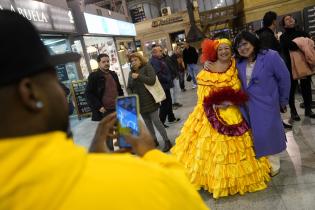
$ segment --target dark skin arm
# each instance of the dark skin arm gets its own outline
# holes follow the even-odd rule
[[[110,153],[110,150],[107,148],[106,143],[107,140],[118,137],[118,133],[116,131],[116,126],[115,126],[117,122],[116,113],[112,113],[104,118],[99,124],[89,150],[90,153]],[[140,127],[141,131],[139,136],[125,135],[126,142],[132,146],[132,151],[141,157],[151,150],[155,149],[155,145],[153,139],[147,130],[140,121]],[[122,149],[116,152],[120,153],[125,152],[131,152],[131,149]]]

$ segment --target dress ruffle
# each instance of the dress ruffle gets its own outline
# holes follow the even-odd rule
[[[213,194],[214,198],[237,194],[242,194],[262,190],[267,187],[267,183],[270,179],[269,175],[270,167],[268,160],[264,157],[256,159],[251,136],[250,129],[239,136],[230,136],[221,134],[212,127],[204,111],[203,104],[203,98],[216,88],[212,85],[223,87],[223,83],[235,89],[240,89],[240,84],[237,75],[237,70],[232,74],[227,74],[231,69],[224,74],[220,73],[220,77],[213,77],[216,73],[201,71],[197,77],[198,81],[198,102],[194,110],[190,115],[182,128],[180,136],[176,140],[176,144],[171,151],[187,170],[187,174],[192,184],[198,189],[203,188]],[[223,111],[221,117],[227,122],[233,124],[241,122],[243,120],[238,108],[233,108]],[[202,76],[203,81],[207,81],[207,85],[200,85],[200,79]],[[233,118],[229,120],[226,118]]]

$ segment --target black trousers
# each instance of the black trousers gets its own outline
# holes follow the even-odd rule
[[[185,72],[183,71],[181,72],[179,72],[179,83],[181,90],[185,89]]]
[[[300,81],[301,92],[305,106],[305,111],[310,111],[311,109],[312,98],[311,81],[311,76],[304,78],[303,80],[302,78]],[[298,85],[298,80],[293,80],[292,75],[291,78],[291,85],[289,103],[291,113],[297,113],[295,105],[295,95],[296,89]]]
[[[159,115],[160,119],[163,124],[165,124],[166,118],[167,117],[168,117],[168,121],[174,121],[175,119],[175,117],[173,111],[172,104],[172,100],[171,96],[170,89],[164,90],[166,95],[166,99],[163,101],[161,103]]]

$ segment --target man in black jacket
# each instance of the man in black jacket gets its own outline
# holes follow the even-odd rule
[[[98,66],[99,64],[99,69],[95,72],[93,72],[89,75],[88,80],[86,91],[87,100],[92,110],[92,121],[100,121],[102,118],[115,111],[115,101],[118,96],[123,96],[123,91],[119,82],[118,76],[115,72],[110,70],[110,57],[106,54],[99,54],[97,58]]]
[[[263,28],[257,31],[256,32],[259,37],[262,50],[263,49],[271,49],[277,51],[280,55],[281,51],[280,44],[275,35],[276,30],[277,26],[277,15],[275,12],[271,11],[270,11],[266,13],[265,14],[263,18]],[[292,127],[292,125],[288,124],[283,121],[283,126],[286,128],[291,129]]]
[[[167,129],[167,127],[169,126],[165,125],[166,120],[166,116],[168,118],[168,122],[172,124],[177,122],[181,119],[175,117],[172,106],[172,99],[171,95],[170,90],[174,85],[172,78],[172,72],[169,67],[166,60],[164,59],[162,50],[161,46],[157,45],[154,45],[152,49],[152,56],[150,60],[150,64],[152,65],[159,80],[164,90],[166,97],[166,99],[161,102],[160,111],[159,116],[161,121]]]
[[[286,31],[280,36],[280,43],[283,57],[289,71],[290,71],[291,81],[291,87],[290,94],[289,103],[291,114],[291,119],[295,121],[299,121],[300,119],[295,106],[295,92],[298,85],[298,80],[293,80],[291,64],[290,51],[295,51],[299,50],[298,46],[292,40],[298,37],[310,37],[305,31],[297,30],[296,28],[296,24],[295,20],[292,15],[285,15],[282,20],[282,25]],[[312,103],[311,77],[309,76],[305,78],[300,80],[301,91],[304,103],[305,109],[305,116],[312,118],[315,118],[315,113],[313,113],[311,109]]]
[[[193,89],[197,87],[197,84],[196,77],[199,71],[199,69],[197,65],[199,55],[198,57],[198,55],[197,50],[193,47],[186,41],[184,44],[185,48],[183,51],[183,58],[185,65],[185,67],[187,67],[189,73],[192,79],[193,83],[192,87]]]
[[[119,82],[118,76],[115,72],[110,70],[110,57],[106,54],[99,54],[97,58],[97,63],[98,61],[99,68],[96,72],[92,72],[89,76],[87,86],[85,93],[90,107],[92,111],[92,121],[100,121],[104,117],[115,111],[115,105],[117,96],[124,96],[123,91]],[[107,145],[110,150],[114,150],[112,141],[107,141]]]
[[[276,30],[277,26],[277,15],[275,12],[271,11],[270,11],[266,13],[265,14],[263,18],[263,28],[262,28],[256,32],[259,37],[261,44],[261,48],[266,49],[271,49],[277,51],[279,54],[281,49],[280,46],[280,44],[275,35]]]

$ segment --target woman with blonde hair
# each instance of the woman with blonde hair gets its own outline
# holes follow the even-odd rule
[[[202,62],[209,60],[213,62],[211,70],[203,69],[197,76],[198,91],[197,89],[198,100],[194,110],[190,115],[185,123],[180,135],[176,140],[176,144],[171,151],[185,167],[191,182],[198,189],[202,188],[212,193],[214,198],[237,194],[238,193],[242,195],[246,192],[253,192],[265,189],[267,186],[266,182],[270,180],[269,173],[270,172],[268,159],[264,157],[257,159],[253,148],[253,144],[251,132],[247,123],[243,118],[238,106],[246,102],[247,96],[241,89],[241,84],[238,78],[238,72],[235,65],[235,61],[232,57],[231,41],[224,39],[217,40],[205,40],[202,45]]]
[[[127,91],[130,94],[136,94],[139,96],[140,110],[141,115],[147,127],[154,139],[157,147],[159,144],[155,132],[154,126],[156,127],[163,139],[165,144],[164,145],[163,152],[169,151],[172,145],[169,139],[165,128],[159,117],[158,108],[159,110],[159,103],[156,103],[154,98],[145,86],[145,84],[151,86],[155,84],[156,80],[156,75],[154,69],[140,53],[133,53],[129,55],[129,62],[130,60],[132,70],[130,71],[128,80]]]

